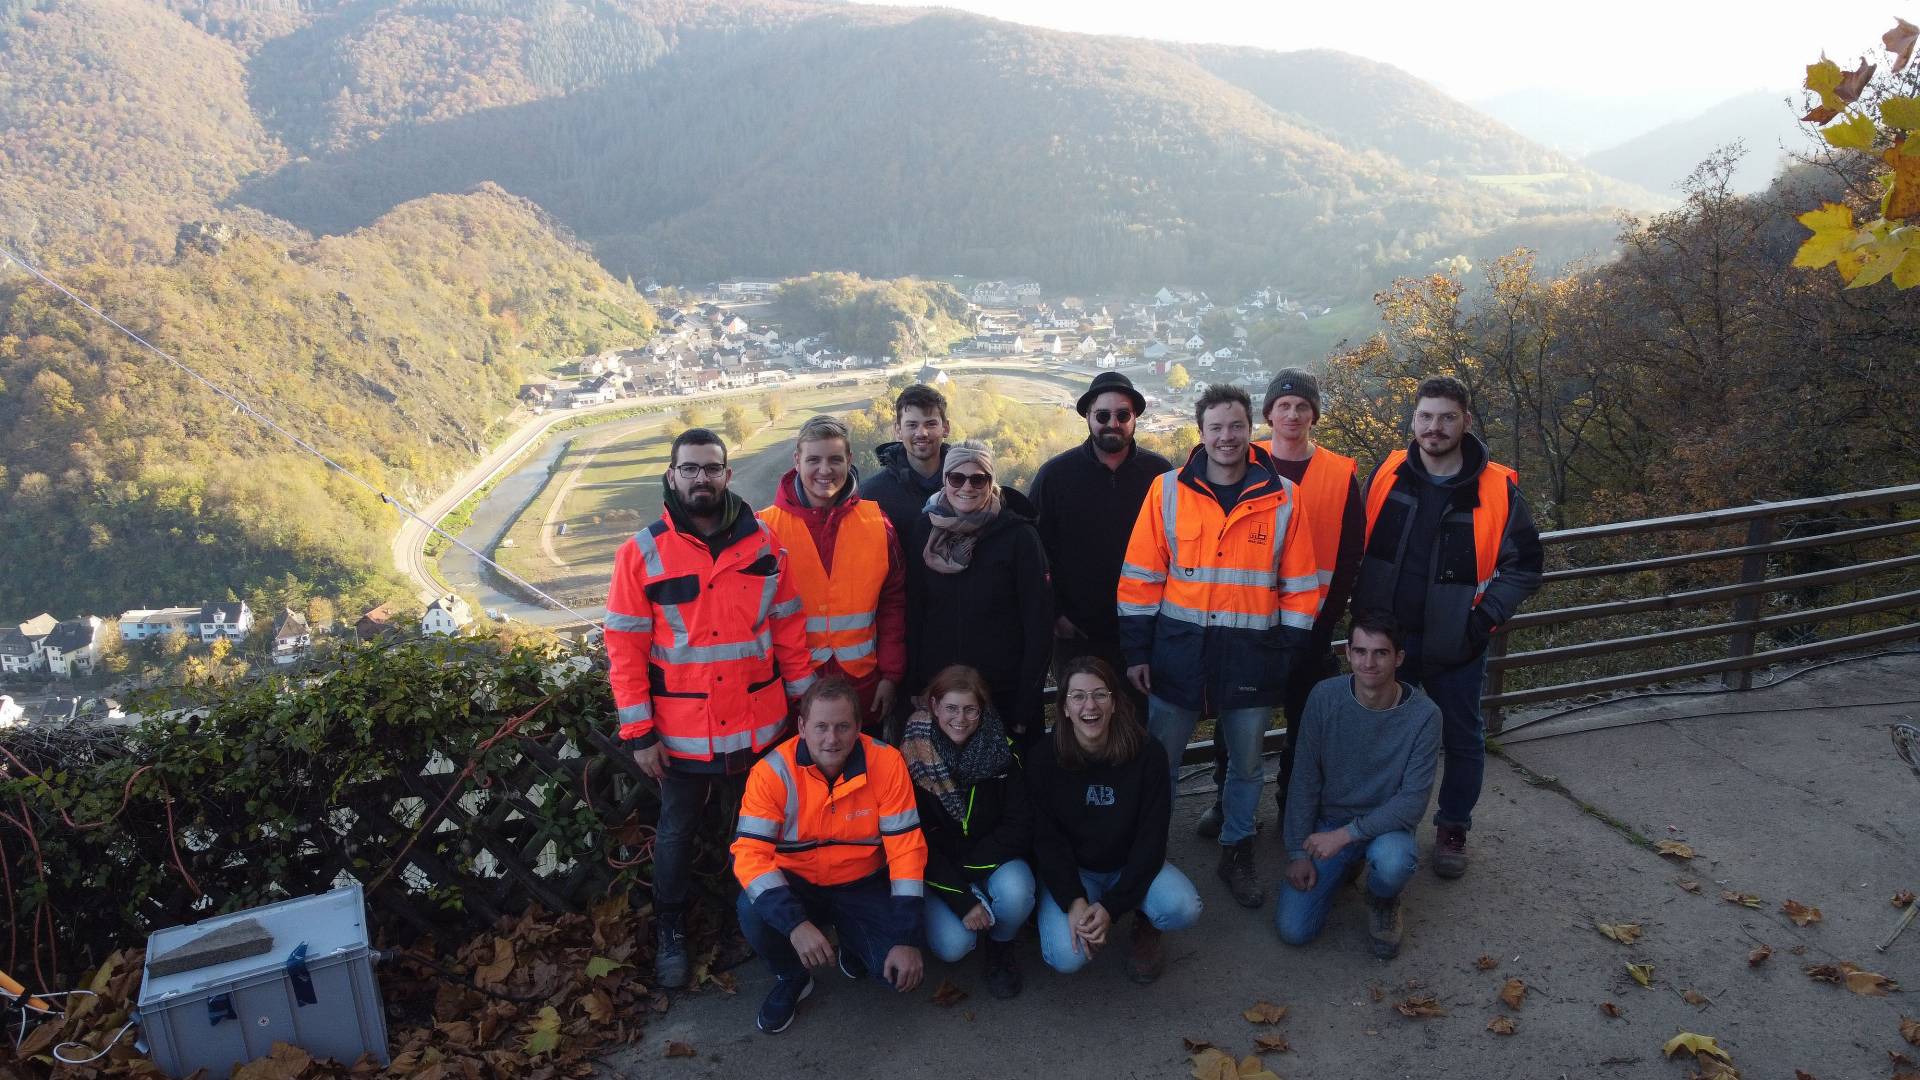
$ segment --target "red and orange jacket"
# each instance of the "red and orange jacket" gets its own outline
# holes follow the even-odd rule
[[[759,514],[787,551],[789,571],[806,608],[808,643],[818,675],[843,674],[862,687],[883,678],[899,684],[906,675],[906,577],[898,540],[880,505],[859,496],[851,479],[846,496],[830,506],[813,506],[799,492],[797,472],[790,469],[779,483],[774,503]]]
[[[736,837],[731,847],[735,875],[757,913],[774,929],[788,934],[808,917],[792,888],[792,877],[821,888],[849,884],[886,872],[894,902],[896,941],[916,944],[921,940],[927,848],[920,826],[914,787],[901,752],[862,735],[838,778],[830,782],[812,760],[804,741],[797,736],[782,743],[752,767],[741,802]]]
[[[703,540],[668,513],[622,545],[617,554],[604,625],[620,738],[641,749],[662,742],[675,765],[702,771],[741,772],[786,733],[790,698],[797,698],[815,679],[806,646],[802,604],[788,575],[784,548],[742,502],[728,531]]]

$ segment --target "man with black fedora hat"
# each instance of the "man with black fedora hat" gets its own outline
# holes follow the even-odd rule
[[[1119,649],[1119,630],[1115,599],[1127,542],[1151,481],[1173,467],[1165,458],[1136,446],[1134,426],[1146,409],[1146,400],[1123,373],[1101,372],[1077,401],[1077,410],[1088,421],[1088,440],[1050,459],[1037,471],[1029,494],[1038,511],[1038,529],[1048,557],[1055,599],[1055,673],[1078,656],[1095,655],[1122,671],[1127,667]],[[1135,701],[1144,717],[1144,697]],[[1127,693],[1139,696],[1129,683]]]

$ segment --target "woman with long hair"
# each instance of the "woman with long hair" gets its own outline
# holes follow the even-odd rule
[[[1042,954],[1047,964],[1063,974],[1077,971],[1107,942],[1113,922],[1133,912],[1126,974],[1137,983],[1153,982],[1164,968],[1163,931],[1187,929],[1197,921],[1203,905],[1190,879],[1165,860],[1172,792],[1165,750],[1146,733],[1112,668],[1097,657],[1079,657],[1063,668],[1059,718],[1052,738],[1037,745],[1027,761],[1027,779],[1035,815],[1035,862],[1043,889],[1038,906]]]
[[[985,681],[975,669],[954,664],[939,672],[925,690],[926,705],[908,720],[901,746],[915,787],[921,828],[928,844],[926,936],[933,953],[950,964],[960,961],[984,936],[987,988],[996,999],[1017,996],[1022,984],[1012,942],[1034,908],[1036,880],[1025,858],[1032,841],[1032,815],[1022,773]]]

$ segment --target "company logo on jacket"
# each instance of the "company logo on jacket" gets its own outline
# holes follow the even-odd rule
[[[1111,786],[1093,784],[1088,786],[1086,794],[1086,805],[1109,806],[1115,805],[1116,799],[1114,790]]]

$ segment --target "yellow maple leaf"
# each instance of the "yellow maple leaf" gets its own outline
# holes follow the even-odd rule
[[[1208,1047],[1190,1058],[1194,1080],[1238,1080],[1238,1064],[1233,1057],[1216,1048]]]
[[[1855,256],[1851,250],[1856,238],[1852,209],[1844,205],[1829,202],[1816,209],[1800,215],[1796,219],[1813,234],[1801,244],[1793,261],[1794,266],[1811,269],[1817,269]],[[1842,270],[1843,278],[1853,276]]]
[[[1870,117],[1863,113],[1854,113],[1842,122],[1824,128],[1821,132],[1823,139],[1834,148],[1864,151],[1870,151],[1878,134],[1878,128]]]
[[[1288,1015],[1288,1007],[1275,1004],[1262,1000],[1242,1012],[1243,1018],[1252,1023],[1261,1024],[1276,1024]]]
[[[1617,942],[1624,944],[1632,944],[1640,938],[1642,931],[1641,925],[1631,923],[1611,924],[1597,923],[1595,928],[1605,936]]]
[[[1684,1031],[1670,1039],[1663,1047],[1663,1055],[1670,1057],[1681,1051],[1697,1054],[1705,1054],[1730,1063],[1732,1058],[1719,1046],[1713,1037]]]

